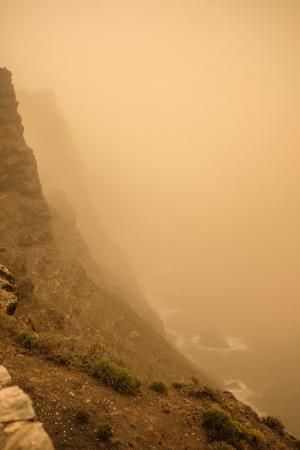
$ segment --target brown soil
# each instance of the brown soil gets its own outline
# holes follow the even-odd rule
[[[171,388],[166,395],[151,391],[147,386],[143,387],[140,394],[135,397],[122,396],[102,385],[92,377],[73,368],[68,368],[43,359],[25,350],[20,350],[12,347],[5,356],[4,363],[10,372],[15,382],[31,396],[39,420],[43,422],[46,429],[52,438],[57,450],[90,450],[102,448],[111,449],[178,449],[199,450],[208,448],[205,431],[201,426],[201,417],[204,410],[212,405],[212,399],[197,400]],[[222,393],[222,406],[227,403],[236,408],[236,415],[261,430],[271,444],[272,450],[294,448],[261,424],[257,425],[257,415],[247,407],[238,402],[228,393]],[[109,424],[113,431],[113,438],[108,442],[102,443],[96,436],[97,427],[104,423]],[[76,414],[84,409],[89,415],[89,423],[79,424],[76,419]]]

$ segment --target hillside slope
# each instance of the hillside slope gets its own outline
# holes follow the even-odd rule
[[[276,431],[266,426],[253,410],[237,401],[231,393],[204,388],[195,381],[184,384],[168,385],[166,392],[162,393],[150,389],[148,383],[143,383],[137,396],[125,396],[118,393],[102,384],[95,378],[73,366],[65,366],[38,354],[33,349],[24,349],[6,338],[0,342],[0,352],[5,345],[4,362],[14,380],[31,397],[38,417],[53,440],[56,450],[95,450],[99,448],[112,449],[127,449],[146,450],[162,448],[172,450],[182,449],[189,450],[283,450],[300,448],[300,444],[283,430]],[[215,412],[217,408],[226,417],[225,426],[216,422],[209,426],[203,422],[205,415]],[[240,435],[232,434],[232,426],[242,430]],[[219,443],[221,439],[233,445],[229,446]],[[3,325],[3,318],[0,313],[0,332]],[[110,430],[109,436],[103,435],[103,430]],[[10,325],[15,319],[9,318]]]

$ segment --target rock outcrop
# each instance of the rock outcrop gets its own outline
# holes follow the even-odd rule
[[[41,423],[35,421],[35,413],[29,396],[22,391],[19,387],[12,385],[12,380],[8,372],[4,366],[0,366],[0,450],[54,450],[51,440],[45,431]]]
[[[13,315],[17,306],[18,297],[17,294],[17,288],[14,277],[6,267],[0,264],[0,307],[5,313],[9,315]]]
[[[0,190],[5,191],[12,190],[21,194],[25,193],[33,197],[41,194],[41,186],[38,179],[35,175],[36,165],[31,151],[26,144],[23,135],[23,129],[21,117],[17,111],[18,105],[11,79],[11,72],[4,68],[0,70],[0,125],[1,147],[0,184]]]
[[[18,279],[26,278],[26,268],[37,258],[32,258],[33,247],[53,239],[49,218],[49,211],[43,196],[41,186],[38,175],[36,162],[32,151],[26,144],[23,133],[21,118],[17,110],[18,105],[11,79],[11,73],[6,69],[0,69],[0,238],[1,260],[6,266],[11,268]]]

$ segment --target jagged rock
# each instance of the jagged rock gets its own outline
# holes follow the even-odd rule
[[[13,276],[8,269],[4,266],[0,264],[0,309],[4,310],[6,314],[13,315],[17,306],[18,298],[17,291],[17,287]]]
[[[42,423],[26,423],[19,428],[19,429],[8,441],[3,450],[53,450],[53,446],[51,441],[49,437],[43,428]]]
[[[10,375],[9,374],[7,370],[4,366],[0,366],[0,389],[7,386],[11,384],[12,380]]]
[[[4,366],[0,366],[0,450],[54,450],[51,440],[45,431],[41,423],[31,421],[35,418],[35,413],[29,396],[23,392],[18,386],[7,387],[3,387],[11,384],[12,380],[8,372]]]
[[[20,388],[16,386],[6,387],[0,391],[0,422],[5,423],[14,421],[34,419],[35,415],[31,401],[28,395],[23,392]]]

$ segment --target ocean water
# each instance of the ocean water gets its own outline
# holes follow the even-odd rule
[[[286,426],[287,430],[299,438],[300,434],[300,373],[299,342],[289,336],[275,335],[270,335],[266,332],[264,336],[249,334],[245,331],[244,335],[233,335],[229,333],[224,334],[208,327],[194,325],[196,320],[189,320],[189,313],[183,310],[171,309],[157,309],[165,325],[168,335],[177,348],[189,358],[224,384],[226,389],[231,391],[238,399],[252,407],[260,416],[268,414],[279,416]]]

